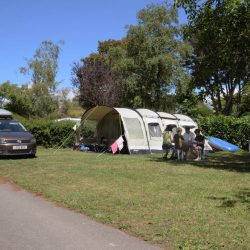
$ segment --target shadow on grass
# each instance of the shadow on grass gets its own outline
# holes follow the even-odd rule
[[[0,160],[12,160],[27,159],[37,158],[37,156],[29,155],[14,155],[12,156],[0,156]]]
[[[156,158],[153,160],[160,162],[166,162],[169,164],[177,165],[182,164],[184,163],[203,168],[212,168],[216,169],[232,171],[241,172],[250,172],[250,154],[247,152],[232,153],[222,152],[216,152],[212,153],[208,153],[206,157],[206,160],[198,161],[191,161],[193,160],[188,161],[180,162],[176,160],[166,160],[162,158]]]
[[[248,210],[250,210],[250,189],[244,189],[237,191],[231,198],[227,197],[219,197],[213,196],[207,197],[208,199],[217,200],[223,202],[217,207],[224,208],[230,208],[235,207],[236,204],[241,204],[246,205]]]
[[[193,162],[192,161],[192,165],[200,167],[209,168],[219,169],[231,171],[242,172],[250,172],[250,154],[246,152],[240,153],[230,153],[220,152],[216,152],[214,153],[210,153],[207,155],[207,159],[203,161]]]

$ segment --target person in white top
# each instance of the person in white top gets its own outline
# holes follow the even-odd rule
[[[185,153],[185,160],[187,157],[187,153],[188,153],[190,149],[194,148],[195,144],[196,144],[195,137],[196,137],[194,133],[191,130],[190,132],[190,127],[186,126],[185,129],[185,131],[183,135],[185,143],[184,150],[183,150]]]

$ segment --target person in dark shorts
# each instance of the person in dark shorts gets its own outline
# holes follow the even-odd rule
[[[177,159],[182,161],[183,159],[184,161],[184,156],[183,152],[184,144],[185,143],[184,138],[181,133],[182,133],[182,129],[181,128],[177,128],[176,132],[178,132],[174,135],[174,139],[175,149],[177,153]]]
[[[196,136],[195,139],[196,143],[196,147],[195,147],[197,151],[197,158],[194,160],[202,160],[204,157],[204,150],[205,138],[201,133],[200,129],[196,129],[194,132]]]
[[[172,158],[173,154],[173,151],[171,155],[170,154],[170,153],[173,148],[173,135],[172,131],[173,125],[167,125],[165,131],[163,133],[163,143],[162,148],[164,153],[163,158],[168,159],[168,157]]]

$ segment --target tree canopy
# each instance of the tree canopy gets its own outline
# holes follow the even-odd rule
[[[185,30],[186,39],[192,44],[193,50],[192,56],[188,62],[188,66],[193,77],[192,88],[199,89],[200,96],[204,98],[210,98],[214,109],[216,113],[221,113],[226,115],[235,114],[241,115],[240,105],[241,106],[243,92],[246,93],[246,89],[250,82],[250,10],[249,1],[239,0],[210,0],[204,1],[186,0],[178,0],[177,3],[185,9],[188,14],[189,22]]]
[[[79,100],[82,105],[86,108],[88,108],[99,105],[103,105],[116,106],[121,104],[122,97],[123,93],[123,79],[116,73],[109,68],[103,61],[96,58],[86,58],[82,60],[82,64],[76,63],[75,64],[72,70],[74,76],[73,79],[74,86],[79,87]]]
[[[137,106],[159,109],[166,93],[168,93],[171,87],[175,85],[175,76],[180,66],[182,43],[180,39],[180,30],[178,26],[177,15],[177,10],[171,6],[167,7],[163,5],[150,5],[146,8],[141,10],[137,15],[138,25],[129,25],[127,36],[127,54],[133,63],[133,67],[131,67],[131,74],[133,75],[132,82],[128,81],[128,83],[130,94],[134,99],[134,105]]]
[[[0,101],[1,107],[4,107],[11,111],[24,116],[25,117],[29,117],[32,113],[32,105],[31,94],[31,90],[26,87],[28,86],[24,86],[20,87],[16,85],[9,82],[5,82],[0,85]]]
[[[47,84],[49,88],[53,89],[54,90],[57,83],[56,82],[56,76],[58,68],[58,59],[61,49],[60,45],[62,45],[64,41],[60,41],[58,45],[49,40],[46,40],[41,43],[40,47],[36,49],[35,53],[32,58],[27,60],[27,67],[22,67],[20,68],[20,72],[25,74],[27,73],[32,75],[31,80],[33,84],[42,83]]]

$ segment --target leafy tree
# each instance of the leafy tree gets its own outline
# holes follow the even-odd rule
[[[66,114],[67,116],[72,117],[78,118],[82,116],[84,112],[84,109],[79,105],[79,101],[78,101],[77,97],[76,97],[71,100],[70,99],[70,104]]]
[[[61,49],[59,45],[63,45],[63,41],[59,42],[59,44],[54,44],[51,40],[47,40],[42,42],[40,46],[36,51],[32,59],[27,60],[27,67],[21,67],[20,70],[21,73],[29,73],[33,74],[31,79],[34,84],[40,83],[44,83],[47,84],[50,89],[55,90],[56,84],[56,77],[58,66],[58,59]]]
[[[99,41],[98,44],[98,52],[100,55],[104,55],[104,56],[108,54],[109,53],[111,49],[117,48],[121,48],[125,49],[126,47],[126,39],[118,40],[110,39],[106,41]]]
[[[8,93],[9,93],[8,89],[9,89],[10,82],[7,81],[7,82],[2,83],[0,86],[0,107],[3,108],[9,101],[7,97]]]
[[[32,111],[32,115],[38,117],[45,117],[52,113],[58,109],[58,103],[57,98],[53,95],[50,94],[48,88],[46,84],[42,83],[37,83],[32,86]]]
[[[167,94],[171,91],[173,86],[176,87],[180,82],[184,72],[182,67],[183,59],[189,52],[190,48],[188,44],[184,44],[181,38],[181,33],[177,18],[177,10],[173,7],[165,5],[153,5],[153,4],[139,11],[137,16],[138,24],[129,26],[126,39],[127,41],[127,56],[130,60],[130,75],[127,79],[127,96],[129,96],[132,101],[131,105],[135,107],[139,106],[151,108],[159,110],[163,108],[162,105]]]
[[[188,14],[189,22],[185,31],[186,37],[190,42],[194,48],[192,57],[188,63],[193,76],[193,88],[199,89],[200,97],[210,97],[212,101],[213,107],[216,112],[228,115],[232,114],[235,109],[234,106],[239,107],[242,101],[242,95],[247,86],[250,82],[250,73],[249,69],[250,63],[250,14],[249,1],[239,0],[209,0],[200,2],[193,0],[176,0],[177,4],[185,9]],[[237,113],[240,113],[238,109]]]
[[[62,114],[67,114],[69,109],[71,105],[71,103],[69,99],[68,100],[68,96],[70,91],[68,88],[64,88],[60,90],[59,101],[59,109]]]
[[[249,115],[250,113],[250,85],[246,85],[242,91],[241,100],[241,101],[238,107],[237,108],[238,116],[244,115],[247,114]]]
[[[16,85],[9,82],[6,82],[0,85],[0,93],[1,107],[3,107],[13,112],[23,116],[25,117],[29,117],[30,116],[32,112],[32,108],[31,91],[27,86],[22,86],[20,87]]]
[[[58,110],[57,112],[60,118],[61,117],[68,115],[68,113],[70,109],[75,103],[72,102],[68,96],[69,96],[70,90],[69,88],[63,88],[61,89],[56,91],[57,93],[56,95],[58,103]]]
[[[35,52],[33,58],[27,60],[27,67],[21,67],[20,69],[21,73],[27,74],[31,74],[31,81],[32,83],[31,92],[32,107],[30,115],[35,116],[44,117],[54,112],[58,107],[58,101],[56,95],[56,87],[57,83],[56,80],[56,76],[58,68],[58,60],[61,49],[60,46],[64,43],[59,41],[59,44],[55,44],[51,41],[43,41],[40,46]]]
[[[92,54],[92,57],[87,58],[83,59],[81,64],[76,62],[72,70],[73,78],[73,85],[79,89],[79,100],[83,108],[87,108],[99,105],[117,106],[121,103],[123,91],[123,80],[121,76],[117,73],[111,70],[111,68],[102,60],[97,56],[95,58]]]
[[[106,41],[100,42],[99,40],[98,50],[98,54],[96,54],[96,55],[100,61],[101,60],[114,72],[123,76],[124,80],[128,78],[130,74],[131,64],[133,63],[132,59],[128,58],[127,47],[127,38],[123,38],[122,40],[114,40],[110,39]]]
[[[0,85],[0,100],[6,99],[7,101],[3,107],[15,113],[27,118],[32,117],[44,117],[54,112],[58,107],[58,102],[56,98],[48,93],[48,89],[46,85],[42,83],[38,83],[32,86],[31,88],[26,85],[20,86],[13,84],[6,82]]]

